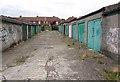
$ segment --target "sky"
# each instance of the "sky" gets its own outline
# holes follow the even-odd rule
[[[11,17],[22,16],[30,16],[34,17],[39,16],[55,16],[61,18],[67,19],[67,18],[72,16],[77,17],[83,16],[89,13],[99,9],[105,6],[111,5],[119,2],[120,0],[0,0],[0,15],[11,16]]]

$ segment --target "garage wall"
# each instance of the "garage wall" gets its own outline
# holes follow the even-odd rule
[[[2,41],[2,50],[4,50],[9,47],[13,44],[18,43],[20,40],[21,42],[22,33],[22,29],[21,25],[14,24],[6,22],[2,22],[2,28],[0,28],[0,41]]]
[[[102,50],[112,52],[110,53],[118,54],[118,44],[119,40],[118,42],[119,38],[118,40],[118,35],[120,28],[118,25],[119,21],[118,22],[119,18],[119,15],[117,14],[113,15],[104,17],[103,21],[102,32]]]
[[[120,54],[120,14],[118,14],[118,28],[119,26],[118,35],[118,54]],[[120,58],[120,55],[119,56]]]

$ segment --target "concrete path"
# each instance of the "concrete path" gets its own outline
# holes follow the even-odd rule
[[[108,66],[104,65],[97,65],[95,61],[98,59],[89,59],[86,61],[81,61],[80,56],[83,52],[83,49],[76,50],[75,48],[70,48],[63,40],[63,35],[60,33],[56,31],[47,31],[39,34],[25,42],[24,42],[19,45],[4,52],[3,53],[3,70],[2,75],[4,75],[6,79],[11,80],[22,80],[26,79],[39,80],[78,80],[103,80],[103,77],[98,73],[102,71],[102,69],[106,67],[106,68],[110,65],[108,64],[107,64]],[[108,61],[112,63],[113,62],[109,59],[105,59],[102,61],[106,62]],[[20,58],[24,57],[25,61],[21,61]],[[18,63],[23,62],[25,63],[20,64]],[[19,60],[18,62],[17,60],[18,58]],[[15,62],[16,59],[17,62]]]

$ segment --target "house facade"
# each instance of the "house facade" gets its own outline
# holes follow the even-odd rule
[[[20,20],[21,19],[34,23],[41,25],[43,30],[52,30],[52,26],[57,25],[60,23],[61,19],[57,17],[53,16],[54,17],[43,17],[39,16],[35,17],[24,17],[20,16]]]

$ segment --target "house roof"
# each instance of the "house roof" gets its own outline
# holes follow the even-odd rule
[[[54,17],[22,17],[22,19],[30,21],[51,21],[49,22],[55,21],[59,21],[61,20],[57,17],[53,16]]]
[[[104,15],[112,12],[120,10],[120,1],[119,3],[108,6],[105,7],[105,11],[103,13]]]
[[[77,17],[76,17],[72,19],[67,23],[77,20]]]
[[[68,20],[67,18],[65,22],[67,23],[76,19],[76,17],[72,17],[74,16],[68,18]]]
[[[1,15],[0,18],[1,21],[4,21],[17,24],[21,24],[23,23],[19,20],[14,18]]]
[[[60,24],[67,23],[71,22],[77,19],[77,18],[73,16],[71,17],[67,18],[69,19],[63,20],[62,20]]]

